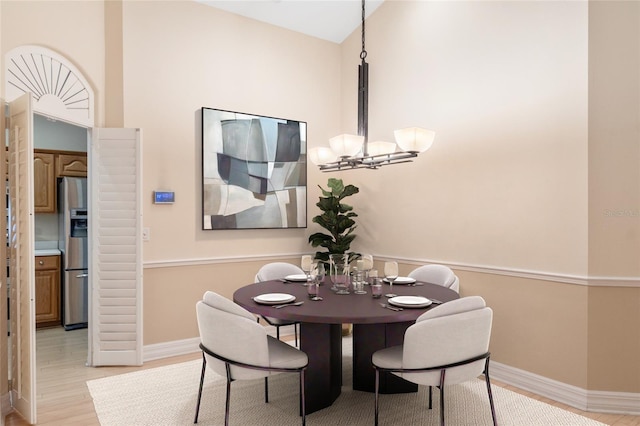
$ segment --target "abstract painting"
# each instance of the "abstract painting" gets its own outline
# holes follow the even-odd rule
[[[306,122],[235,112],[203,107],[202,112],[202,205],[204,230],[237,229],[302,228],[307,227],[306,210]]]

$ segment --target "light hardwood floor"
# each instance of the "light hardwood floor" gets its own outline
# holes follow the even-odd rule
[[[81,426],[90,426],[99,425],[90,394],[85,381],[143,369],[153,368],[200,358],[201,354],[197,353],[148,362],[141,367],[107,367],[91,368],[85,366],[87,345],[87,329],[66,331],[62,327],[36,331],[37,349],[36,353],[37,373],[37,425]],[[640,416],[594,413],[584,412],[546,398],[492,380],[492,384],[503,387],[530,397],[613,426],[640,426]],[[10,414],[6,419],[6,426],[22,426],[29,424],[16,414]]]

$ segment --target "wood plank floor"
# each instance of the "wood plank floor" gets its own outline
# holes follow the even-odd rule
[[[153,368],[200,358],[200,352],[182,356],[147,362],[141,367],[107,367],[91,368],[85,366],[87,349],[87,329],[66,331],[62,327],[37,331],[37,352],[36,356],[37,370],[37,425],[79,426],[95,426],[99,425],[90,394],[85,381],[145,369]],[[546,398],[492,380],[492,384],[503,387],[530,397],[613,426],[640,426],[640,416],[635,416],[584,412]],[[22,426],[29,425],[18,415],[13,413],[6,417],[6,426]]]

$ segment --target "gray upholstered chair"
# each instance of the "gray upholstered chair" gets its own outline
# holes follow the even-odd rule
[[[202,300],[196,304],[197,319],[201,341],[200,347],[203,352],[203,362],[194,423],[197,424],[205,374],[207,366],[217,373],[226,377],[225,426],[229,424],[231,382],[235,380],[250,380],[265,377],[265,402],[268,402],[268,375],[286,372],[294,372],[300,375],[300,413],[302,417],[302,425],[306,424],[304,401],[304,380],[305,370],[308,364],[308,358],[305,353],[287,344],[267,335],[265,328],[258,324],[252,314],[240,306],[214,292],[207,291]]]
[[[375,352],[371,358],[376,372],[375,391],[375,424],[378,425],[380,372],[390,372],[411,382],[429,386],[429,409],[432,409],[432,387],[437,386],[440,390],[440,424],[445,425],[444,414],[445,386],[475,379],[484,372],[494,426],[497,424],[489,376],[489,345],[493,312],[479,295],[454,300],[436,307],[424,313],[406,331],[403,345],[388,348]]]
[[[304,271],[299,267],[290,263],[280,262],[271,262],[261,267],[255,277],[255,283],[266,281],[281,279],[289,275],[293,275],[304,274]],[[298,346],[298,327],[299,323],[294,321],[286,320],[265,316],[260,316],[270,325],[276,327],[276,337],[280,339],[280,327],[292,325],[294,326],[294,333],[295,345]]]
[[[450,268],[444,265],[432,264],[418,267],[409,273],[408,277],[413,278],[417,280],[440,285],[451,289],[459,293],[459,279]]]

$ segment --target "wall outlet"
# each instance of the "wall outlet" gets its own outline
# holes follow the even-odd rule
[[[150,228],[143,228],[142,233],[142,240],[145,241],[149,241],[150,239]]]

